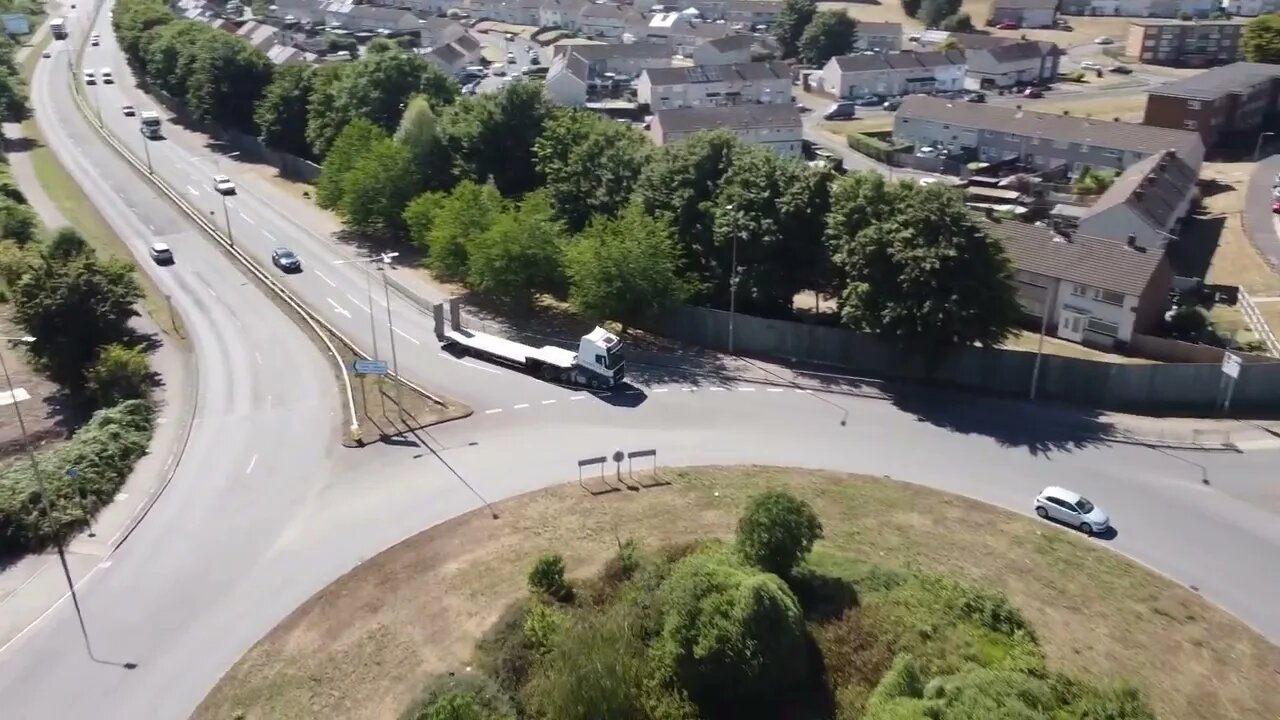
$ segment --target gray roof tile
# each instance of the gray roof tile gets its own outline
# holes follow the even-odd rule
[[[1054,232],[1051,228],[1013,221],[1003,221],[980,218],[980,225],[994,238],[1001,242],[1014,268],[1066,281],[1123,293],[1132,296],[1140,296],[1149,284],[1164,256],[1164,250],[1131,248],[1124,242],[1091,237],[1076,233],[1070,237]]]
[[[1280,65],[1261,63],[1238,62],[1232,64],[1215,68],[1191,77],[1163,84],[1148,91],[1151,94],[1169,95],[1196,99],[1211,100],[1234,93],[1243,93],[1262,83],[1280,78]]]
[[[1196,172],[1181,159],[1165,151],[1151,156],[1132,166],[1122,173],[1086,212],[1083,218],[1088,218],[1116,206],[1127,205],[1158,229],[1164,228],[1187,195],[1194,191],[1197,178]]]
[[[701,107],[657,110],[655,119],[665,133],[684,133],[721,128],[797,127],[802,123],[799,112],[793,104],[745,104],[725,107]]]
[[[661,86],[691,84],[726,81],[747,81],[790,78],[790,71],[786,63],[779,61],[739,63],[720,65],[709,65],[651,68],[644,70],[641,74],[647,74],[652,84]]]

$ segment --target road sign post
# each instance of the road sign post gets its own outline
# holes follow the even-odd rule
[[[380,376],[388,374],[388,364],[384,361],[359,359],[354,362],[353,367],[355,372],[360,375],[376,375]]]
[[[1229,412],[1230,404],[1234,389],[1235,383],[1239,376],[1242,363],[1241,357],[1228,352],[1224,352],[1221,368],[1223,374],[1222,381],[1226,386],[1226,391],[1222,406],[1222,413],[1225,414]]]

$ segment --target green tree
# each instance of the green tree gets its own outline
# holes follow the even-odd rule
[[[539,83],[514,82],[494,94],[464,98],[445,113],[442,119],[442,129],[461,175],[479,183],[492,182],[504,196],[518,196],[541,185],[541,179],[535,163],[535,147],[552,108]]]
[[[499,215],[485,232],[475,235],[468,250],[467,286],[490,297],[527,307],[531,306],[536,293],[556,290],[560,279],[560,260],[564,235],[563,228],[554,219],[550,205],[543,192],[529,194],[519,205]]]
[[[800,40],[805,30],[813,20],[817,10],[816,0],[784,0],[774,28],[774,36],[778,43],[784,59],[794,57],[798,54]]]
[[[423,250],[430,252],[430,235],[436,215],[448,194],[441,192],[426,192],[411,200],[404,210],[403,217],[409,240]]]
[[[908,17],[915,18],[920,10],[922,0],[901,0],[901,4],[904,14]]]
[[[1022,315],[1012,284],[1012,270],[999,242],[990,238],[969,212],[957,190],[941,186],[916,187],[888,218],[873,224],[855,237],[841,238],[840,261],[847,284],[841,299],[842,320],[853,329],[870,332],[930,359],[950,347],[969,344],[996,345],[1006,337]]]
[[[638,205],[632,205],[618,218],[598,217],[567,247],[564,258],[564,268],[569,281],[569,300],[578,311],[590,316],[632,323],[684,299],[688,291],[679,268],[679,257],[667,219],[648,214]]]
[[[315,67],[303,64],[286,64],[276,68],[271,81],[256,106],[254,118],[264,143],[274,149],[300,157],[306,158],[311,156],[311,149],[306,140],[305,133],[308,123],[309,103],[316,71]]]
[[[910,183],[890,183],[879,172],[854,172],[836,181],[832,186],[830,211],[826,219],[824,239],[832,263],[830,275],[822,290],[833,296],[840,296],[849,282],[842,269],[857,262],[856,258],[848,256],[851,238],[856,238],[873,225],[888,219],[916,190]]]
[[[113,33],[131,69],[139,79],[147,77],[147,66],[148,48],[155,37],[157,28],[176,22],[177,18],[164,0],[129,0],[116,3],[112,17]]]
[[[342,198],[338,205],[338,210],[347,227],[357,232],[396,235],[404,229],[403,214],[409,202],[422,188],[413,159],[408,149],[391,139],[383,138],[374,143],[342,178]]]
[[[423,95],[433,108],[443,108],[453,102],[458,92],[456,82],[438,66],[421,56],[404,50],[384,37],[370,43],[363,56],[317,83],[311,99],[307,133],[307,138],[316,153],[324,157],[343,128],[356,117],[366,119],[389,133],[395,130],[407,104],[414,95]]]
[[[36,338],[30,347],[56,381],[77,390],[84,387],[86,370],[96,358],[100,347],[123,340],[128,334],[128,322],[138,315],[135,306],[143,294],[129,264],[113,260],[99,260],[87,246],[82,255],[66,260],[45,255],[33,270],[24,275],[13,291],[14,317],[25,331]]]
[[[757,567],[783,577],[789,576],[808,554],[817,540],[823,538],[823,526],[810,505],[784,491],[773,490],[760,493],[751,499],[739,520],[737,528],[737,548],[746,560]]]
[[[633,129],[586,110],[561,108],[552,113],[535,145],[537,169],[543,177],[557,215],[573,233],[579,231],[596,215],[614,216],[627,204],[647,158],[651,146],[642,134]]]
[[[1073,192],[1080,195],[1100,195],[1106,192],[1114,182],[1119,174],[1113,171],[1100,171],[1086,166],[1077,178],[1073,186]]]
[[[385,131],[368,120],[361,118],[357,118],[344,128],[337,138],[322,167],[316,182],[316,201],[322,208],[335,209],[340,207],[344,194],[346,176],[373,147],[388,137]]]
[[[102,347],[95,362],[86,372],[85,387],[86,395],[99,407],[110,407],[129,400],[145,400],[149,397],[152,374],[146,356],[140,349],[117,343],[113,343]]]
[[[662,615],[661,631],[653,646],[654,662],[702,709],[704,717],[739,717],[749,708],[754,717],[770,716],[764,710],[788,696],[807,674],[806,631],[800,605],[790,590],[777,576],[745,566],[725,551],[703,551],[678,561],[660,588],[657,603]]]
[[[804,30],[799,42],[799,53],[803,62],[812,66],[822,66],[832,57],[846,55],[852,52],[856,40],[857,30],[857,21],[842,10],[824,10],[817,13]]]
[[[928,28],[936,28],[947,18],[959,13],[962,0],[923,0],[920,9],[915,17]]]
[[[20,122],[26,118],[28,111],[26,89],[20,68],[16,65],[15,58],[16,47],[8,36],[0,35],[0,120],[7,122]]]
[[[225,128],[241,130],[247,133],[255,133],[254,118],[255,106],[271,80],[273,65],[266,55],[241,38],[202,24],[206,31],[198,43],[187,51],[195,55],[185,79],[186,84],[185,105],[192,118],[197,122],[212,123]],[[185,71],[180,64],[179,72]]]
[[[571,591],[565,576],[565,564],[562,556],[557,553],[542,554],[537,558],[528,575],[528,585],[531,592],[558,600],[567,598]]]
[[[451,281],[463,280],[468,276],[469,254],[472,239],[487,232],[504,210],[505,203],[496,189],[491,184],[482,185],[464,180],[440,202],[432,220],[427,241],[429,248],[428,265],[434,273],[443,279]]]
[[[1166,332],[1171,338],[1196,343],[1201,342],[1210,331],[1212,326],[1212,322],[1209,313],[1199,306],[1192,304],[1185,304],[1178,307],[1172,314],[1166,322]]]
[[[516,714],[511,702],[492,681],[480,674],[465,673],[456,675],[436,677],[429,681],[416,699],[400,716],[400,720],[516,720]]]
[[[1246,61],[1275,64],[1280,63],[1280,15],[1271,12],[1249,21],[1243,32],[1242,46]]]
[[[146,45],[144,76],[147,81],[174,98],[185,101],[191,64],[195,58],[196,47],[211,29],[206,25],[197,21],[177,20],[157,27],[149,37],[149,41]]]
[[[439,121],[432,109],[429,101],[425,96],[417,95],[410,100],[394,137],[397,143],[406,148],[411,156],[415,172],[423,188],[429,191],[450,189],[455,184],[451,155],[439,126]]]
[[[0,239],[12,240],[21,244],[29,243],[37,237],[39,229],[39,221],[30,206],[6,196],[0,198]]]
[[[965,12],[958,12],[945,18],[941,23],[941,29],[948,32],[963,33],[969,33],[974,31],[974,27],[970,15]]]

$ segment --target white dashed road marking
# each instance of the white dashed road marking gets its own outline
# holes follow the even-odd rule
[[[493,414],[502,412],[503,408],[496,408],[494,409],[490,409],[485,411],[485,414]]]
[[[552,400],[545,400],[541,401],[541,404],[544,405],[552,404],[558,402],[554,399],[550,399]]]
[[[524,404],[518,404],[514,406],[513,405],[513,409],[519,409],[528,408],[530,404],[526,403],[522,403]]]
[[[393,328],[395,333],[416,344],[420,344],[420,342],[415,339],[402,331],[398,328]]]
[[[189,185],[188,184],[187,188],[189,192],[193,195],[199,195],[199,192]]]
[[[722,392],[734,390],[745,392],[754,392],[758,388],[750,387],[739,387],[729,388],[717,386],[706,387],[690,386],[681,386],[677,389],[687,392],[693,392],[703,389]],[[614,394],[633,395],[647,393],[654,394],[665,393],[674,389],[669,387],[661,387],[644,390],[632,390],[622,391]],[[605,396],[611,393],[590,391],[590,395],[582,394],[568,396],[568,401],[575,401],[584,399],[590,396]],[[531,407],[532,403],[522,403],[510,407],[511,410],[527,409]],[[509,408],[494,408],[483,411],[486,415],[500,413]],[[539,401],[540,406],[556,404],[560,399],[548,399]],[[798,388],[792,388],[794,392],[804,394],[813,394],[813,390]],[[786,388],[766,388],[766,392],[777,393],[786,392]],[[463,362],[445,353],[438,353],[443,357]],[[489,368],[471,365],[476,368],[496,372]]]
[[[251,459],[245,472],[247,474],[251,473],[255,465],[258,458],[258,456],[256,453]]]
[[[315,270],[315,274],[325,281],[332,287],[336,287],[336,284],[326,276],[319,272]]]
[[[370,312],[369,308],[364,305],[357,300],[348,292],[347,297],[359,307],[366,312]]]
[[[740,387],[736,390],[743,392],[755,392],[757,388],[744,387]]]
[[[246,221],[252,225],[256,225],[255,221],[251,218],[242,212],[237,213]]]

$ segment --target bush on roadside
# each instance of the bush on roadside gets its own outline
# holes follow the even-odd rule
[[[14,241],[20,244],[27,244],[38,237],[39,227],[38,220],[34,212],[29,206],[18,201],[6,194],[0,197],[0,239]]]
[[[565,577],[565,567],[563,559],[559,554],[544,554],[536,560],[528,576],[528,584],[531,591],[558,601],[569,601],[572,597],[572,591]]]
[[[481,675],[467,673],[453,676],[439,676],[427,682],[416,700],[400,715],[400,720],[515,720],[516,713],[512,702],[493,681]]]
[[[810,552],[815,542],[823,536],[822,524],[809,504],[784,491],[773,490],[761,493],[750,500],[737,525],[737,548],[748,562],[766,571],[787,578]]]
[[[50,452],[38,454],[36,469],[25,458],[16,460],[0,471],[0,556],[21,552],[38,552],[68,537],[83,527],[96,511],[110,502],[126,479],[136,461],[146,453],[154,423],[154,409],[144,401],[134,400],[96,412],[68,443]],[[49,515],[45,510],[36,475],[37,467],[49,497]]]
[[[145,352],[137,348],[115,343],[102,347],[95,363],[86,372],[85,393],[97,407],[108,407],[130,400],[145,400],[149,398],[152,379],[152,375]]]

